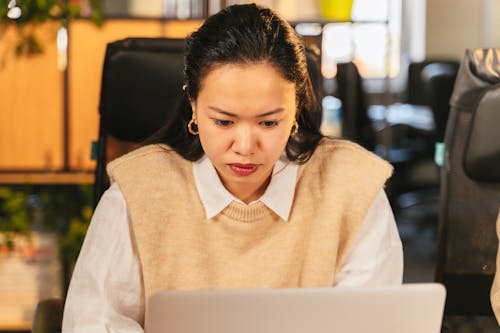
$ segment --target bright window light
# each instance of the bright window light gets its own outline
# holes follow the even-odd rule
[[[394,77],[399,74],[400,66],[400,44],[401,18],[401,0],[355,0],[352,12],[352,23],[329,23],[323,28],[322,53],[322,73],[327,78],[333,78],[336,74],[336,64],[351,61],[356,64],[361,75],[365,78],[383,78],[387,76]]]

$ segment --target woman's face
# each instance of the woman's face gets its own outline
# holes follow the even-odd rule
[[[264,192],[269,182],[274,165],[284,150],[290,135],[296,112],[296,101],[295,84],[284,79],[281,74],[267,62],[253,64],[227,64],[216,67],[208,73],[202,81],[197,100],[192,101],[193,114],[198,125],[200,141],[204,151],[215,167],[225,187],[235,196],[246,203],[258,199]]]

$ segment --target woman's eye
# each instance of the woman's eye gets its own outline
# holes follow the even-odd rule
[[[216,119],[215,121],[216,125],[223,127],[227,127],[233,124],[234,123],[230,120],[218,120]]]
[[[261,122],[261,126],[262,125],[265,127],[270,127],[268,128],[274,127],[278,125],[278,121],[265,121]]]

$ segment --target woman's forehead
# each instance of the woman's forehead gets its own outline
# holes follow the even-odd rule
[[[239,114],[241,113],[257,115],[279,109],[286,111],[290,109],[295,110],[295,84],[290,82],[283,78],[281,74],[270,65],[266,63],[261,63],[257,64],[228,64],[219,66],[208,73],[203,80],[196,102],[208,110],[221,110],[231,113]]]

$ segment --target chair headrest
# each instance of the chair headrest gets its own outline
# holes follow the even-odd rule
[[[129,38],[108,44],[104,61],[99,111],[101,115],[101,126],[108,133],[121,140],[139,142],[147,138],[162,126],[170,113],[176,106],[178,100],[182,93],[185,39],[151,38]]]
[[[421,77],[424,82],[431,80],[436,77],[440,77],[442,76],[447,77],[451,77],[455,80],[459,66],[458,62],[453,64],[450,60],[449,62],[440,62],[430,63],[422,69]]]
[[[500,182],[500,109],[497,105],[500,105],[500,49],[490,48],[492,49],[483,49],[467,50],[463,59],[456,79],[452,96],[450,102],[451,106],[458,112],[472,113],[464,149],[463,160],[463,167],[466,174],[473,180],[488,182]]]
[[[475,109],[484,91],[484,89],[494,84],[500,83],[500,48],[491,48],[487,49],[483,49],[467,50],[463,59],[455,82],[454,91],[449,103],[454,107],[470,111]]]
[[[487,182],[500,182],[500,83],[490,87],[481,97],[476,110],[472,114],[471,126],[466,143],[463,162],[465,171],[468,176],[475,180]]]

